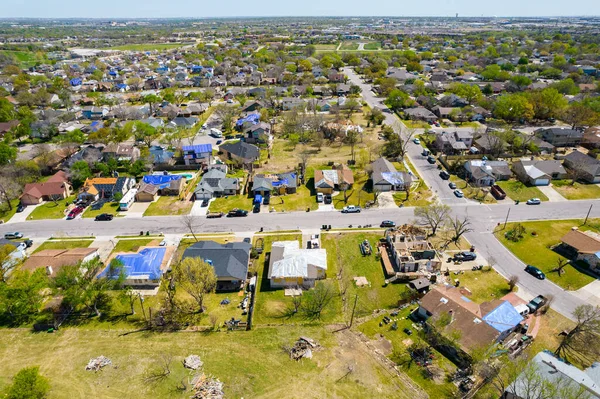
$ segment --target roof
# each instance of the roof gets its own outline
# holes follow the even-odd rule
[[[577,151],[573,151],[564,157],[566,163],[567,161],[567,166],[571,167],[575,169],[581,169],[590,174],[595,176],[599,173],[600,165],[600,161],[585,154],[581,152]]]
[[[226,172],[216,168],[212,168],[204,174],[201,181],[196,188],[194,192],[221,192],[225,190],[237,190],[239,182],[237,178],[230,178],[226,177]]]
[[[30,183],[25,185],[24,190],[22,196],[26,195],[31,196],[35,198],[41,198],[45,196],[61,195],[65,193],[66,183],[62,182],[47,182],[43,183]]]
[[[294,278],[298,277],[314,279],[317,278],[316,269],[327,270],[327,255],[325,249],[300,249],[300,245],[299,241],[279,241],[272,243],[272,249],[271,247],[269,274],[269,278]]]
[[[493,310],[484,316],[483,319],[486,323],[501,333],[505,331],[510,330],[517,326],[523,319],[523,318],[509,302],[503,300],[502,304],[493,309]]]
[[[225,151],[240,158],[245,159],[251,160],[253,161],[259,159],[260,155],[259,147],[240,141],[233,143],[226,143],[219,146],[220,150]]]
[[[334,187],[341,184],[346,183],[350,185],[354,183],[354,179],[352,171],[348,168],[340,167],[340,168],[329,170],[315,170],[314,175],[315,187],[321,188]]]
[[[225,244],[220,244],[214,241],[199,241],[186,249],[183,255],[183,259],[190,257],[196,258],[200,258],[212,265],[218,278],[243,280],[247,277],[251,244],[240,242],[232,242]]]
[[[535,178],[543,177],[543,175],[548,175],[550,176],[555,173],[561,174],[565,174],[566,172],[560,161],[556,160],[520,160],[515,163],[521,163],[528,176]]]
[[[212,153],[212,144],[199,144],[195,145],[183,146],[181,150],[186,151],[197,153],[195,154],[202,153]]]
[[[372,164],[372,178],[373,184],[377,184],[382,181],[390,184],[395,185],[410,184],[412,181],[412,176],[404,171],[398,172],[393,164],[383,157],[376,160]]]
[[[161,246],[160,248],[144,248],[139,253],[131,254],[120,254],[115,257],[115,259],[122,262],[125,275],[127,279],[141,279],[156,280],[160,278],[162,274],[161,265],[167,249]],[[99,275],[98,277],[102,277],[107,276],[110,265],[108,265]]]
[[[174,188],[181,187],[182,181],[182,175],[171,175],[167,174],[167,175],[161,174],[163,175],[147,175],[143,177],[142,182],[148,184],[154,185],[161,189],[170,188],[168,187]]]
[[[585,233],[577,229],[573,229],[566,234],[561,238],[561,242],[575,248],[578,252],[591,254],[600,251],[600,240]]]
[[[52,269],[51,277],[55,277],[57,272],[64,266],[75,265],[82,261],[86,257],[93,254],[98,251],[98,248],[73,248],[71,249],[53,249],[43,250],[32,254],[22,265],[22,270],[35,270],[39,268],[50,266]]]

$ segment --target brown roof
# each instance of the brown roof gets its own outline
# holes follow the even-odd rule
[[[18,120],[10,120],[12,121],[4,122],[0,123],[0,134],[3,134],[9,131],[14,127],[20,124]]]
[[[52,268],[52,272],[51,277],[55,277],[60,268],[71,265],[76,265],[86,257],[99,250],[96,248],[74,248],[69,250],[63,249],[53,249],[43,250],[33,254],[23,263],[22,268],[24,270],[31,270],[31,271],[49,266]]]
[[[32,183],[26,184],[24,190],[23,195],[29,195],[35,198],[40,198],[44,196],[60,195],[65,192],[65,182],[47,182],[45,183]]]
[[[428,293],[421,299],[420,304],[431,316],[432,320],[436,320],[443,314],[451,313],[452,317],[452,321],[444,329],[445,334],[456,330],[460,332],[459,343],[465,350],[469,350],[479,348],[486,347],[492,344],[500,333],[481,319],[485,315],[480,306],[464,297],[458,289],[450,286],[436,287]],[[486,311],[489,307],[488,304],[483,304]]]
[[[595,253],[600,251],[600,240],[597,239],[579,230],[571,230],[561,238],[562,242],[574,248],[581,253]]]
[[[46,181],[48,182],[68,182],[68,177],[67,173],[61,170],[57,172]]]

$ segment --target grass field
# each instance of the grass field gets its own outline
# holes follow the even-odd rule
[[[161,50],[165,50],[177,48],[184,46],[184,43],[146,43],[142,44],[130,44],[112,47],[110,48],[111,50],[136,51],[144,51]]]
[[[526,201],[533,198],[538,198],[543,201],[548,201],[547,196],[540,191],[537,187],[531,186],[526,185],[520,181],[516,180],[511,180],[507,181],[498,181],[497,183],[506,193],[508,197],[513,200]]]
[[[462,274],[456,276],[452,274],[451,277],[454,278],[459,279],[461,288],[462,287],[468,288],[473,294],[468,298],[478,303],[499,299],[510,292],[509,289],[508,283],[502,276],[492,269],[489,270],[481,271],[466,271]]]
[[[483,188],[475,187],[469,185],[466,181],[455,175],[451,175],[450,180],[456,184],[458,189],[462,190],[465,198],[473,199],[474,200],[485,203],[495,203],[497,202],[493,196],[488,192],[486,193]]]
[[[235,208],[243,209],[251,212],[252,208],[252,199],[245,195],[236,195],[232,196],[217,198],[209,204],[209,212],[221,212],[226,213],[231,210]]]
[[[87,248],[92,244],[93,240],[66,240],[62,241],[46,241],[37,248],[34,252],[38,252],[43,250],[52,249],[62,249],[83,248]]]
[[[363,172],[354,172],[354,183],[352,189],[347,191],[348,198],[346,203],[344,200],[344,193],[340,192],[338,195],[333,197],[333,203],[336,209],[341,209],[345,206],[350,205],[357,205],[365,208],[367,202],[374,200],[374,195],[372,191],[366,189],[369,184],[369,177],[367,173]]]
[[[411,170],[419,179],[418,186],[412,188],[407,200],[407,192],[395,192],[393,195],[396,205],[411,206],[424,206],[431,203],[432,194],[424,181],[420,177],[416,168],[410,162],[407,157],[405,160]],[[404,164],[400,162],[394,162],[393,164],[398,171],[403,171],[408,172],[408,171]]]
[[[557,266],[558,259],[565,258],[549,248],[560,243],[560,238],[575,226],[583,230],[592,229],[598,231],[600,221],[596,219],[588,220],[588,226],[581,226],[583,220],[573,220],[526,222],[521,223],[526,230],[523,238],[518,242],[513,242],[505,238],[505,233],[512,229],[517,223],[508,223],[506,229],[497,230],[495,235],[509,250],[525,263],[533,265],[539,268],[545,273],[547,278],[563,288],[569,290],[576,290],[592,282],[596,279],[571,265],[566,266],[561,277],[551,270]],[[536,232],[535,237],[530,233]]]
[[[426,122],[417,120],[402,120],[402,123],[408,128],[420,129],[418,128],[427,129],[428,129],[432,126]]]
[[[35,52],[25,51],[20,51],[0,50],[0,53],[4,54],[10,57],[14,57],[19,64],[23,68],[27,68],[31,67],[35,65],[39,62],[44,62],[44,56],[40,54],[39,58]]]
[[[117,202],[105,202],[100,209],[94,210],[89,206],[82,216],[84,218],[94,218],[99,215],[105,213],[111,214],[117,217],[118,213],[119,203]]]
[[[123,239],[118,241],[113,250],[113,252],[137,252],[140,247],[147,246],[154,242],[157,244],[162,240],[158,239],[154,239],[150,238],[146,239],[141,238],[139,239]]]
[[[318,205],[316,201],[316,194],[312,195],[311,189],[306,186],[299,186],[295,194],[291,194],[279,196],[271,196],[270,201],[269,208],[274,208],[277,212],[290,211],[305,211],[308,207],[312,210],[318,209]],[[312,186],[312,180],[308,180],[307,185]]]
[[[30,215],[28,219],[34,220],[45,219],[61,219],[66,216],[65,211],[67,208],[65,204],[68,203],[72,203],[75,199],[77,195],[73,195],[64,200],[61,200],[56,203],[51,201],[42,203],[42,204],[36,207]]]
[[[118,336],[125,331],[112,328],[94,330],[66,328],[52,334],[33,334],[26,330],[0,330],[0,392],[10,383],[12,376],[25,367],[39,364],[41,374],[49,378],[51,389],[47,398],[56,399],[88,396],[111,399],[129,398],[133,399],[158,398],[189,398],[191,393],[176,389],[183,382],[189,388],[190,371],[183,368],[182,359],[191,354],[198,354],[204,363],[203,371],[223,381],[226,397],[270,398],[297,395],[302,398],[341,397],[368,397],[375,391],[378,398],[409,398],[410,394],[398,379],[391,378],[373,359],[358,348],[350,347],[339,341],[340,337],[319,326],[292,326],[275,328],[259,328],[249,332],[224,333],[140,333]],[[312,337],[322,345],[323,349],[314,353],[312,360],[292,361],[281,348],[292,344],[300,336]],[[109,357],[114,364],[96,373],[84,369],[90,359],[101,355]],[[153,383],[147,380],[152,371],[159,370],[163,358],[171,358],[170,366],[171,372],[166,378]],[[355,370],[350,377],[344,378],[348,364],[356,364]]]
[[[359,45],[357,42],[345,42],[341,45],[340,50],[344,51],[345,50],[349,51],[353,51],[358,49]]]
[[[190,201],[182,201],[176,196],[161,196],[156,202],[152,202],[145,212],[144,211],[144,216],[164,216],[187,215],[190,211],[194,203]]]
[[[3,203],[2,204],[2,210],[0,210],[0,220],[1,220],[5,223],[9,221],[15,214],[16,213],[16,209],[20,201],[21,200],[17,199],[10,201],[12,208],[13,209],[8,209],[9,207]]]
[[[372,42],[364,45],[364,49],[367,50],[377,50],[381,49],[381,43],[379,42]]]
[[[315,44],[315,47],[317,51],[333,51],[337,48],[338,44]]]
[[[552,183],[553,188],[558,192],[564,197],[570,200],[593,199],[600,198],[600,187],[594,184],[582,184],[577,182],[572,185],[570,180],[553,180]]]

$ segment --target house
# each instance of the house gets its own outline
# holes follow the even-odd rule
[[[150,158],[155,166],[162,165],[173,165],[175,162],[174,156],[174,152],[166,150],[163,146],[151,146],[149,149],[149,154]]]
[[[591,127],[585,130],[582,141],[582,145],[588,148],[593,149],[600,148],[600,127]]]
[[[241,141],[237,141],[239,142],[231,143],[227,142],[219,146],[219,150],[223,153],[223,157],[228,160],[234,161],[247,167],[260,159],[260,151],[258,147],[254,145]]]
[[[74,154],[64,161],[63,167],[69,168],[76,162],[83,160],[89,163],[89,164],[93,164],[101,161],[103,157],[102,153],[103,147],[102,145],[98,146],[92,145],[87,145]]]
[[[198,200],[210,199],[219,197],[239,194],[240,190],[240,183],[238,178],[226,177],[226,172],[218,168],[214,167],[210,169],[203,175],[202,179],[195,190],[195,198]]]
[[[182,154],[185,165],[197,165],[199,164],[208,165],[211,163],[212,155],[212,144],[198,144],[196,145],[190,145],[182,147]]]
[[[432,108],[432,112],[436,115],[441,118],[448,118],[452,119],[451,117],[456,114],[460,114],[461,111],[460,108],[454,107],[449,107],[435,106]]]
[[[424,277],[420,277],[419,279],[413,280],[409,282],[409,287],[415,290],[419,293],[425,293],[429,290],[431,285],[430,281],[426,278]]]
[[[410,187],[414,179],[409,173],[402,171],[397,171],[393,164],[383,157],[378,159],[371,164],[372,169],[372,173],[371,177],[374,191],[384,192],[391,191],[403,191]]]
[[[12,121],[4,122],[0,123],[0,137],[3,137],[4,135],[15,127],[19,125],[20,122],[17,120],[10,120]]]
[[[436,120],[437,116],[431,112],[431,111],[424,107],[418,107],[414,108],[410,108],[404,109],[404,114],[407,119],[414,120],[421,120],[423,121],[432,122]]]
[[[473,143],[473,134],[470,132],[464,131],[446,132],[444,131],[440,133],[436,133],[435,145],[437,149],[445,154],[460,154],[470,149]]]
[[[507,387],[500,399],[521,399],[551,397],[559,397],[561,393],[570,396],[592,398],[590,397],[600,398],[600,363],[596,362],[586,369],[582,370],[558,358],[551,352],[545,350],[536,354],[522,373],[512,382]],[[531,378],[533,373],[535,377]]]
[[[136,185],[135,179],[128,177],[120,177],[116,178],[87,178],[78,196],[78,199],[85,199],[94,201],[103,198],[109,199],[112,198],[119,193],[123,196]]]
[[[269,255],[269,265],[268,276],[271,288],[293,288],[298,287],[309,288],[314,287],[317,280],[325,278],[327,269],[327,255],[326,250],[321,248],[301,249],[299,241],[278,241],[272,243],[271,251]]]
[[[306,104],[304,100],[299,98],[293,97],[286,97],[281,100],[282,108],[284,110],[300,109],[304,109]]]
[[[511,172],[507,162],[503,161],[473,160],[465,162],[464,167],[467,178],[470,182],[477,186],[493,186],[497,180],[507,180],[512,176],[512,172]]]
[[[104,161],[108,161],[108,159],[113,158],[117,159],[118,161],[122,161],[135,162],[140,156],[140,152],[139,148],[135,147],[134,145],[121,143],[117,144],[112,143],[106,146],[102,151]]]
[[[156,195],[165,196],[179,196],[185,186],[185,180],[182,175],[158,174],[154,175],[150,175],[144,176],[136,195],[136,201],[141,202],[150,202],[156,200]]]
[[[341,83],[336,85],[336,94],[339,96],[345,96],[349,94],[350,92],[350,87],[352,87],[348,84],[345,84]]]
[[[342,191],[345,189],[343,188],[350,189],[354,183],[353,171],[343,165],[339,165],[331,170],[314,170],[314,185],[316,192],[327,194],[331,194],[335,191]]]
[[[41,183],[30,183],[25,185],[23,193],[20,198],[21,203],[24,205],[35,205],[39,204],[43,201],[54,201],[66,199],[67,197],[71,195],[72,188],[68,180],[67,174],[63,171],[58,171],[45,182]]]
[[[535,186],[549,185],[551,180],[560,179],[564,179],[567,177],[567,173],[559,160],[519,160],[515,162],[514,161],[512,169],[519,180],[524,183]]]
[[[55,277],[58,272],[62,267],[75,265],[93,260],[99,256],[98,248],[73,248],[71,249],[48,249],[33,253],[21,266],[21,270],[26,270],[33,271],[40,268],[45,268],[48,276]]]
[[[546,154],[552,154],[555,150],[555,146],[545,141],[538,137],[533,137],[531,141],[535,146],[539,152],[539,153]]]
[[[266,143],[270,141],[271,137],[271,128],[269,124],[264,122],[260,122],[252,125],[245,130],[246,142],[249,143]]]
[[[170,128],[189,128],[193,127],[197,122],[198,124],[198,118],[193,116],[186,117],[182,116],[178,116],[174,118],[166,125]]]
[[[108,113],[109,112],[107,108],[91,106],[87,106],[82,109],[82,116],[84,119],[88,119],[93,120],[103,119]]]
[[[566,234],[561,239],[561,249],[572,258],[586,262],[594,272],[600,272],[600,235],[590,231],[583,232],[574,227],[573,229]]]
[[[400,82],[403,82],[410,79],[414,79],[416,77],[415,76],[403,69],[397,68],[388,68],[386,77],[388,78],[392,78]]]
[[[200,258],[213,267],[217,278],[217,291],[236,291],[242,289],[247,278],[250,259],[251,244],[243,242],[233,242],[222,244],[212,241],[200,241],[193,244],[186,249],[183,254],[182,259],[191,258]]]
[[[600,161],[578,151],[574,151],[565,156],[564,161],[564,166],[572,170],[577,174],[579,178],[589,183],[600,183]]]
[[[121,267],[112,268],[110,264],[98,275],[98,278],[104,277],[115,278],[122,272],[125,276],[124,284],[128,286],[147,287],[156,288],[160,283],[162,275],[168,267],[170,259],[166,259],[167,248],[163,247],[144,247],[137,253],[128,253],[118,254],[111,262],[115,260],[120,262]]]
[[[457,342],[459,349],[467,353],[477,349],[486,348],[495,343],[504,340],[511,332],[520,327],[523,318],[509,302],[500,299],[478,304],[467,298],[460,289],[447,285],[434,287],[420,300],[416,315],[427,322],[427,328],[434,329],[433,325],[446,325],[437,331],[443,336],[447,336],[457,331]],[[449,323],[435,323],[441,318],[447,318]]]
[[[478,152],[484,154],[492,154],[499,155],[504,152],[507,146],[506,142],[498,136],[493,134],[485,134],[480,137],[474,140],[474,145]]]
[[[385,239],[388,246],[387,253],[393,264],[394,270],[401,273],[405,273],[416,272],[420,270],[431,272],[439,270],[440,264],[438,261],[432,261],[435,257],[435,251],[427,239],[426,231],[418,228],[411,227],[410,229],[390,229],[385,231]]]
[[[242,107],[242,112],[246,113],[249,112],[253,112],[258,111],[265,106],[264,105],[261,101],[250,101],[246,103],[245,103],[243,109]]]
[[[252,191],[254,195],[259,194],[264,196],[268,196],[273,192],[279,195],[290,194],[296,193],[298,184],[298,175],[294,172],[286,172],[288,173],[274,174],[257,174],[253,179]]]
[[[563,128],[553,127],[551,128],[546,128],[540,129],[535,132],[536,136],[540,137],[540,138],[556,147],[566,147],[579,145],[583,139],[583,132],[581,131],[568,128]]]

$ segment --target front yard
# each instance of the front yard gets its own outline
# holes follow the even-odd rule
[[[569,200],[596,199],[600,198],[600,188],[595,184],[584,184],[576,182],[573,185],[571,180],[552,180],[552,185],[556,191],[560,193],[564,197]]]
[[[188,215],[193,205],[193,201],[181,200],[176,196],[162,196],[156,201],[151,203],[147,210],[144,212],[144,216],[165,216],[184,215]]]
[[[162,239],[148,238],[140,238],[138,239],[122,239],[118,241],[113,250],[114,253],[123,252],[137,252],[140,247],[152,245],[158,245]]]
[[[27,220],[52,219],[61,219],[66,217],[66,211],[68,204],[70,204],[76,199],[76,195],[72,195],[64,200],[60,200],[56,203],[52,201],[45,202],[35,208]]]
[[[520,181],[516,180],[510,180],[508,181],[498,181],[497,184],[499,186],[504,190],[509,198],[515,201],[526,201],[533,198],[538,198],[542,201],[548,201],[547,196],[540,191],[537,187],[533,186],[528,186]]]
[[[471,199],[479,202],[488,203],[496,203],[496,200],[489,191],[489,188],[476,187],[472,186],[467,182],[459,177],[455,175],[450,175],[450,181],[456,183],[458,189],[460,189],[463,193],[465,198]]]
[[[560,238],[564,235],[573,227],[577,227],[582,230],[588,230],[592,228],[598,232],[598,219],[588,220],[588,226],[581,226],[582,220],[541,221],[537,222],[526,222],[520,223],[525,229],[525,234],[520,241],[514,242],[506,238],[505,234],[519,223],[508,223],[505,229],[499,229],[494,233],[500,241],[524,263],[534,265],[543,271],[549,279],[566,290],[576,290],[592,282],[596,279],[571,265],[566,266],[561,276],[551,270],[556,269],[558,260],[565,258],[554,251],[550,248],[560,243]]]
[[[344,193],[342,192],[332,198],[333,199],[333,203],[336,209],[341,209],[345,206],[350,205],[356,205],[365,208],[367,202],[374,201],[374,194],[370,188],[369,175],[365,172],[359,171],[354,173],[354,182],[353,187],[345,194],[348,196],[347,201],[344,201]]]
[[[119,202],[105,202],[101,208],[97,210],[92,209],[92,206],[88,207],[86,211],[82,215],[83,218],[94,218],[99,215],[104,213],[111,214],[118,217],[119,206]]]
[[[407,201],[407,192],[395,192],[393,195],[396,205],[409,206],[425,206],[431,203],[432,193],[418,173],[416,169],[406,157],[405,161],[410,171],[418,177],[418,185],[412,187]],[[403,162],[394,162],[393,164],[398,171],[402,171],[409,172]]]
[[[3,202],[0,205],[1,209],[0,210],[0,220],[1,220],[5,223],[9,221],[15,214],[16,213],[16,209],[20,201],[19,199],[15,199],[15,200],[10,201],[11,209],[9,209],[9,206]]]
[[[63,240],[61,241],[46,241],[37,248],[34,252],[38,252],[43,250],[54,249],[65,249],[82,248],[86,248],[90,246],[93,242],[93,240]]]
[[[252,198],[250,198],[246,195],[241,195],[237,195],[217,198],[212,201],[209,206],[209,212],[221,212],[226,213],[235,208],[247,210],[247,211],[251,212],[252,208]]]

